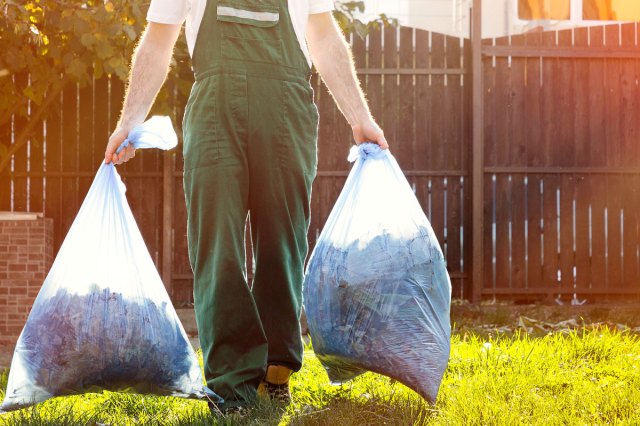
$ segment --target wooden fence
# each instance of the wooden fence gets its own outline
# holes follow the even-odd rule
[[[483,41],[484,167],[484,275],[482,294],[486,296],[536,294],[566,301],[592,301],[602,295],[638,295],[640,291],[640,51],[637,40],[638,24],[627,24],[531,34]]]
[[[640,296],[640,151],[638,139],[640,103],[637,24],[562,31],[483,41],[481,49],[481,114],[472,108],[472,50],[470,41],[408,28],[376,30],[364,40],[355,37],[352,44],[359,75],[371,106],[434,229],[445,254],[456,297],[556,297],[561,294],[582,299],[624,294]],[[60,117],[46,120],[27,147],[14,157],[9,173],[0,176],[0,210],[41,211],[54,219],[56,248],[60,245],[99,166],[109,133],[114,126],[124,93],[121,81],[103,79],[86,88],[67,87],[60,101]],[[170,153],[140,152],[134,161],[118,167],[127,186],[127,196],[150,251],[177,305],[192,302],[192,277],[186,250],[186,216],[182,186],[182,157],[179,149]],[[351,131],[316,75],[312,80],[321,117],[318,175],[313,187],[312,220],[309,238],[312,247],[348,174],[347,152],[351,144]],[[479,179],[483,203],[476,218],[472,206],[474,175],[472,144],[475,129],[481,129],[482,152]],[[471,283],[473,230],[481,230],[481,279]],[[185,99],[174,91],[174,123],[180,127]],[[0,137],[9,138],[23,123],[18,120],[0,129]],[[484,117],[481,126],[473,127],[473,115]]]

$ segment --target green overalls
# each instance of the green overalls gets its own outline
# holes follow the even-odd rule
[[[309,224],[311,187],[316,172],[318,115],[309,81],[310,69],[294,32],[286,0],[209,0],[201,23],[192,59],[196,79],[184,116],[184,186],[188,217],[189,256],[194,275],[194,294],[196,317],[208,386],[227,401],[227,406],[242,405],[255,400],[257,387],[264,375],[267,364],[283,365],[295,371],[301,368],[303,350],[299,322],[302,298],[303,266],[308,247],[306,236]],[[245,266],[244,229],[248,211],[251,225],[255,266],[252,288],[248,287]]]

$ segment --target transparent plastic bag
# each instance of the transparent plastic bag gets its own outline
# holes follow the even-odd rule
[[[368,370],[391,377],[408,386],[430,402],[434,402],[449,358],[450,346],[450,308],[451,286],[443,255],[435,235],[408,182],[390,152],[369,142],[353,148],[348,159],[355,163],[322,231],[307,266],[303,292],[305,309],[314,350],[333,383],[347,381]]]
[[[36,299],[17,343],[11,365],[5,397],[0,410],[9,411],[26,407],[53,397],[102,389],[113,390],[133,390],[138,392],[198,398],[210,397],[215,403],[221,400],[205,386],[199,363],[147,249],[125,197],[125,187],[113,164],[102,163],[83,203],[63,243]],[[177,145],[177,138],[168,117],[154,117],[132,131],[120,149],[132,142],[136,148],[156,147],[169,150]]]

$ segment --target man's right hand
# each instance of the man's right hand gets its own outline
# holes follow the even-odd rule
[[[105,163],[108,164],[111,162],[116,165],[126,162],[135,156],[135,149],[132,144],[122,150],[118,154],[115,153],[118,148],[124,141],[128,135],[129,130],[124,128],[117,128],[110,137],[105,153]]]
[[[161,87],[167,75],[175,43],[180,33],[182,24],[163,24],[150,22],[146,28],[132,60],[132,68],[126,94],[122,113],[118,127],[110,137],[105,153],[105,163],[120,164],[129,160],[135,156],[135,148],[131,145],[117,154],[115,152],[127,137],[129,132],[137,124],[142,123],[147,115],[156,95]]]

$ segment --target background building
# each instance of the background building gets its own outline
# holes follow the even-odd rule
[[[483,38],[489,38],[520,34],[540,28],[544,30],[573,28],[578,26],[601,25],[609,21],[640,21],[640,1],[634,0],[483,0]],[[470,17],[469,10],[473,0],[365,0],[366,8],[365,17],[369,18],[382,13],[398,18],[401,24],[455,36],[469,37]]]

